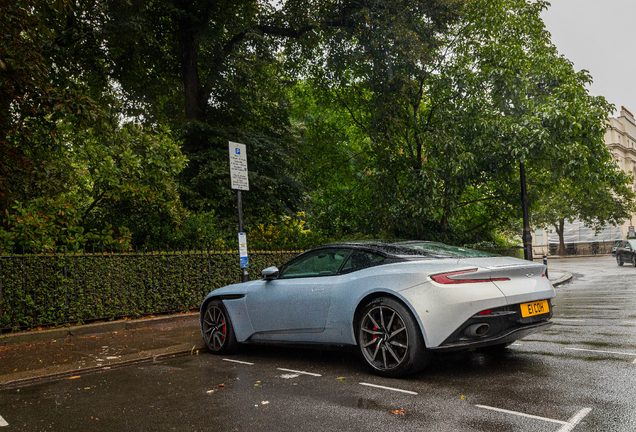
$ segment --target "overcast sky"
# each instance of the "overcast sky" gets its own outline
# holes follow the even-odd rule
[[[552,37],[552,41],[563,55],[572,61],[576,70],[587,69],[591,74],[594,81],[590,89],[590,94],[603,96],[616,107],[616,116],[622,105],[636,115],[636,31],[636,0],[549,0],[552,6],[542,13],[542,17]]]

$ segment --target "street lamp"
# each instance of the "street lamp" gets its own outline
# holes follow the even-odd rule
[[[528,200],[526,186],[525,164],[521,161],[520,166],[521,194],[523,218],[523,232],[522,237],[524,252],[524,259],[531,261],[533,260],[532,242],[532,237],[529,222]]]

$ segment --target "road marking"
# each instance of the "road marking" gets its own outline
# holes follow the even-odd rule
[[[0,427],[5,427],[9,425],[4,419],[1,415],[0,417]]]
[[[254,365],[254,363],[247,362],[241,361],[230,359],[222,359],[225,361],[237,363],[241,364],[250,365]]]
[[[318,377],[320,377],[323,375],[314,373],[301,371],[288,369],[282,368],[276,368],[279,370],[283,371],[290,372],[307,375]]]
[[[631,363],[636,364],[636,359]]]
[[[580,351],[593,352],[611,354],[623,355],[632,356],[636,356],[636,354],[635,353],[617,352],[610,351],[594,350],[589,349],[571,348],[566,348],[564,349]]]
[[[560,428],[558,432],[569,432],[573,430],[576,425],[589,413],[593,409],[589,408],[584,408],[577,413],[571,418],[568,420],[567,424]]]
[[[418,393],[412,391],[400,389],[389,387],[366,383],[361,382],[360,385],[372,387],[382,389],[399,392],[405,393],[407,394],[418,395]]]
[[[488,406],[480,405],[475,405],[476,407],[491,410],[509,414],[535,419],[556,423],[563,425],[568,425],[569,423],[564,421],[547,418],[518,412]]]
[[[476,407],[500,412],[519,416],[529,418],[546,421],[553,423],[561,424],[563,426],[556,432],[569,432],[573,430],[580,422],[592,409],[590,408],[585,408],[576,413],[576,414],[567,421],[562,421],[518,412],[482,405],[475,405]]]

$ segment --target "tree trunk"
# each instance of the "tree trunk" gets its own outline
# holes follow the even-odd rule
[[[201,97],[200,80],[198,69],[198,44],[193,30],[194,26],[191,21],[187,17],[179,22],[179,44],[181,52],[181,70],[184,89],[184,103],[185,115],[187,120],[202,120],[203,112],[200,102]]]

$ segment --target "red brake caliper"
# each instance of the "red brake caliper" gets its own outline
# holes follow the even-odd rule
[[[227,326],[223,325],[223,333],[222,337],[225,338],[226,331],[226,327]],[[223,318],[222,323],[223,324],[225,324],[225,320]]]

